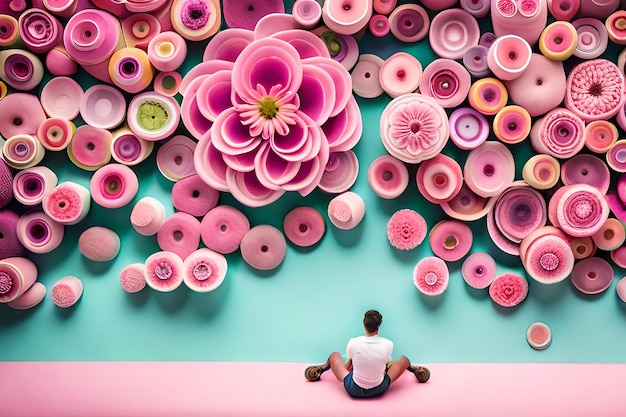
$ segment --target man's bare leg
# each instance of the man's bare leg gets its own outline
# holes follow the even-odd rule
[[[348,374],[351,367],[351,361],[345,362],[344,364],[343,358],[341,354],[337,352],[333,352],[330,356],[328,360],[330,367],[338,381],[343,382],[344,379]]]
[[[405,356],[401,356],[398,360],[394,361],[387,371],[392,383],[396,380],[401,376],[404,371],[408,370],[415,375],[419,382],[426,382],[430,377],[430,371],[426,368],[421,366],[411,365],[409,359]]]

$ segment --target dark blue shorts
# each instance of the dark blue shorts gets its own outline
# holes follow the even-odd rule
[[[346,390],[349,395],[354,398],[369,398],[378,397],[382,395],[389,387],[391,383],[390,377],[385,373],[384,378],[380,385],[369,389],[362,388],[355,383],[353,379],[353,373],[351,372],[344,378],[343,383]]]

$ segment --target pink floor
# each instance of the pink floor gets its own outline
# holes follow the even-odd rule
[[[0,362],[0,415],[4,417],[85,416],[95,417],[174,416],[243,416],[247,417],[376,416],[525,417],[531,416],[570,417],[626,417],[626,364],[432,364],[432,379],[426,384],[418,384],[413,375],[406,373],[381,399],[355,400],[348,397],[341,386],[328,371],[319,382],[312,383],[305,380],[302,373],[307,364],[293,363],[148,362]]]

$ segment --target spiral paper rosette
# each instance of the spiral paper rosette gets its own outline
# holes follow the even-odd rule
[[[542,118],[536,121],[533,125],[530,134],[531,143],[534,149],[539,153],[548,154],[557,158],[562,159],[568,158],[575,155],[583,149],[585,142],[584,134],[585,130],[585,125],[583,120],[568,109],[557,107],[550,111]]]
[[[551,223],[559,227],[566,233],[574,237],[578,237],[591,236],[599,230],[607,219],[610,211],[605,195],[600,192],[597,188],[587,184],[575,184],[561,187],[557,191],[551,198],[549,203],[548,212]]]
[[[489,294],[493,302],[503,307],[514,307],[520,304],[528,295],[528,282],[523,276],[513,273],[505,273],[495,278],[489,287]]]
[[[381,115],[380,132],[383,144],[391,155],[407,163],[415,164],[432,158],[443,149],[449,139],[449,125],[447,115],[444,110],[433,98],[417,93],[412,93],[400,96],[392,100],[386,107]]]
[[[570,72],[567,79],[567,92],[565,96],[565,106],[579,117],[587,122],[598,120],[605,120],[614,116],[623,108],[626,97],[626,86],[623,75],[615,64],[605,59],[596,59],[583,62],[574,67]]]
[[[302,42],[291,42],[307,35],[306,31],[288,30],[249,42],[241,51],[233,64],[219,59],[205,61],[189,72],[181,84],[183,121],[199,142],[194,157],[196,172],[206,183],[221,191],[230,191],[239,202],[252,207],[267,205],[277,199],[286,191],[297,191],[304,197],[319,185],[332,152],[345,152],[353,148],[361,137],[362,125],[359,107],[351,92],[351,78],[346,69],[328,56],[327,52],[308,47]],[[237,42],[241,42],[241,29],[232,32]],[[230,30],[221,31],[220,42],[225,42],[225,36]]]

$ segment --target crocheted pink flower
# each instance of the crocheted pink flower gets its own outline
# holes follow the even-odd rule
[[[413,249],[423,242],[427,232],[427,227],[425,219],[418,213],[409,209],[403,209],[394,213],[389,220],[387,226],[387,233],[390,245],[400,250],[409,250]]]
[[[498,276],[492,283],[489,288],[489,294],[492,300],[497,304],[504,307],[512,307],[517,305],[525,299],[528,293],[528,283],[524,277],[518,274],[512,273],[505,273],[505,274]]]

